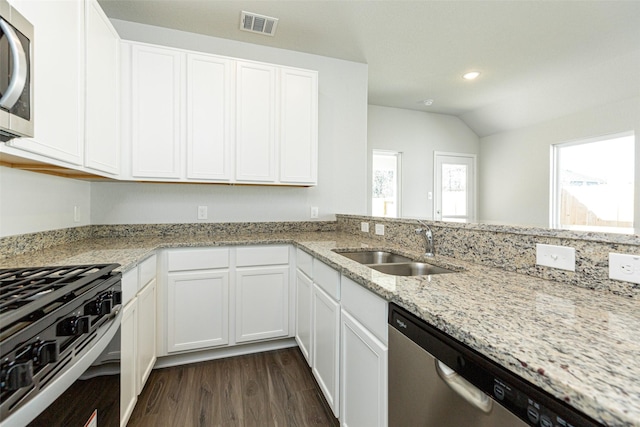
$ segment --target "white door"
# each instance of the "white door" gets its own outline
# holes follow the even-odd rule
[[[434,220],[462,222],[472,222],[475,218],[476,156],[472,154],[464,154],[435,152],[434,159]]]
[[[229,272],[225,271],[201,271],[174,273],[169,273],[167,288],[168,311],[167,316],[167,349],[169,353],[195,349],[208,348],[228,344],[228,302]]]
[[[188,54],[187,59],[187,179],[194,179],[224,181],[232,180],[231,162],[232,156],[231,149],[232,135],[231,122],[232,112],[233,64],[232,60],[209,55]]]
[[[85,152],[85,165],[90,168],[116,175],[120,173],[120,152],[119,111],[120,43],[120,38],[96,0],[86,2],[86,20],[85,24],[86,34],[86,69]]]
[[[312,343],[311,338],[312,310],[312,294],[313,282],[304,273],[298,270],[296,280],[296,328],[295,337],[302,353],[310,367],[312,364],[312,358],[311,347]]]
[[[140,394],[148,377],[152,370],[156,360],[156,280],[154,279],[137,295],[138,306],[137,333],[137,366],[136,383],[137,394]]]
[[[236,272],[235,296],[236,300],[236,343],[271,338],[288,336],[289,326],[289,267],[262,267],[253,269],[243,269]]]
[[[136,370],[137,365],[136,361],[137,353],[137,299],[135,298],[127,304],[123,310],[121,325],[121,394],[120,417],[122,426],[126,426],[127,422],[133,411],[137,400],[136,385],[136,379],[137,375]]]
[[[313,293],[312,313],[313,317],[312,328],[313,373],[329,405],[337,418],[339,415],[339,366],[340,344],[340,304],[334,300],[314,283]]]
[[[182,53],[175,50],[133,44],[132,49],[131,94],[132,100],[131,104],[132,112],[131,122],[132,142],[132,173],[134,177],[151,178],[179,178],[181,174],[180,163],[181,142],[182,62]]]
[[[344,310],[342,310],[341,349],[342,354],[341,375],[341,417],[342,425],[348,427],[366,426],[371,427],[383,427],[387,425],[387,347]]]
[[[275,158],[276,125],[276,67],[255,63],[238,61],[236,67],[236,82],[237,86],[236,105],[236,177],[237,181],[262,182],[276,182],[276,156]]]
[[[317,148],[318,126],[317,72],[297,69],[281,68],[280,73],[280,132],[279,136],[280,144],[280,182],[298,184],[315,184],[317,180]]]

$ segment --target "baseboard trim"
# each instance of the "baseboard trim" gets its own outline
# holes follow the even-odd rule
[[[157,369],[207,361],[230,357],[275,350],[299,346],[293,337],[280,340],[239,345],[228,347],[172,355],[161,357],[157,359],[153,369]]]

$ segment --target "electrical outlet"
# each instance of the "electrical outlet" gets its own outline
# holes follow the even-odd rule
[[[206,206],[198,206],[197,215],[197,219],[200,220],[206,220],[208,217],[208,207]]]
[[[369,223],[367,222],[361,222],[361,232],[365,232],[368,233],[369,231]]]
[[[609,253],[609,278],[622,281],[640,284],[640,255]]]
[[[378,235],[384,235],[384,231],[385,227],[384,224],[375,224],[375,234]]]
[[[80,220],[80,216],[78,206],[74,206],[74,222],[79,222]]]
[[[317,207],[313,207],[312,205],[310,212],[310,218],[313,219],[317,219],[319,215],[319,208]]]
[[[575,248],[571,247],[541,244],[536,244],[536,264],[571,271],[575,271]]]

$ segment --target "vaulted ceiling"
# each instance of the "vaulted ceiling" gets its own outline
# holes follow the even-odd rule
[[[480,137],[526,126],[625,98],[640,96],[640,1],[383,1],[347,0],[322,1],[304,0],[273,1],[161,0],[99,0],[108,17],[251,43],[366,63],[369,67],[369,104],[380,105],[460,116]],[[242,10],[279,18],[276,34],[272,37],[240,31],[240,15]],[[475,81],[466,81],[460,76],[471,69],[482,73]],[[420,101],[433,98],[433,104],[427,107]]]

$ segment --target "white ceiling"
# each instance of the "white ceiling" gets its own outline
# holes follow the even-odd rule
[[[323,1],[301,0],[276,1],[158,0],[99,0],[108,17],[253,43],[369,64],[369,104],[380,105],[460,116],[480,137],[507,130],[522,127],[621,99],[640,95],[640,1],[458,1],[346,0]],[[242,10],[279,18],[276,35],[272,37],[239,31],[240,14]],[[481,77],[472,82],[463,80],[460,75],[471,70],[482,71]],[[434,99],[433,105],[427,107],[418,102],[428,98]]]

